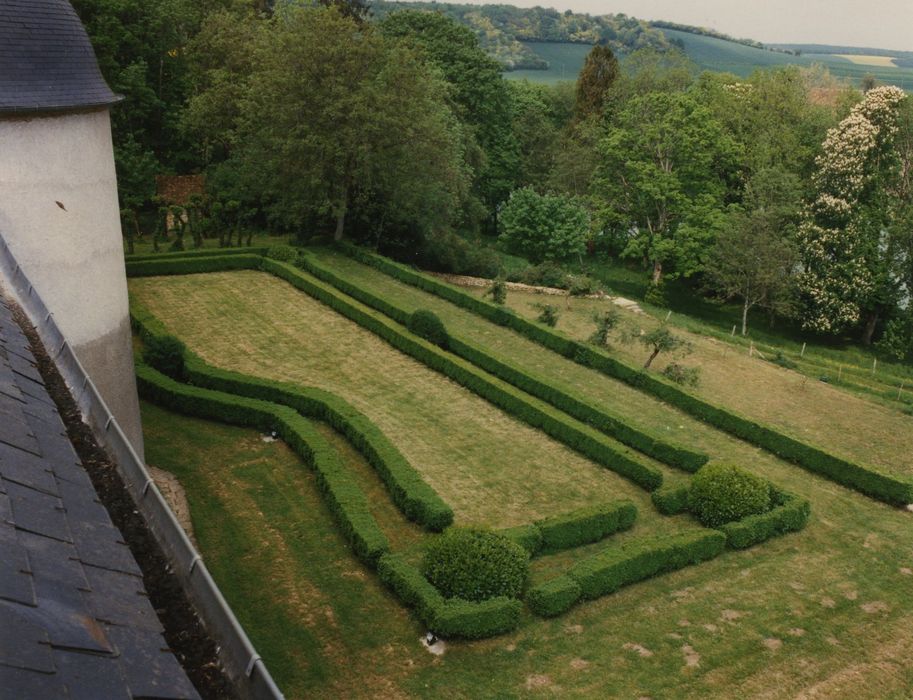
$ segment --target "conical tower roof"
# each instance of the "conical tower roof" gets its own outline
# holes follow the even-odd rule
[[[101,75],[93,49],[83,26],[68,0],[0,0],[0,113],[75,111],[110,105],[119,99],[110,89]]]

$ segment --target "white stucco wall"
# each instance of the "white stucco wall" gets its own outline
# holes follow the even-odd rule
[[[0,114],[0,229],[16,259],[49,309],[141,456],[142,436],[132,359],[126,281],[109,116],[107,109],[83,113],[12,118]]]

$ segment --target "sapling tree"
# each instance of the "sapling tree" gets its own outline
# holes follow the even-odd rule
[[[486,291],[484,296],[490,296],[493,302],[500,305],[506,304],[507,288],[505,280],[498,276],[493,282],[490,288]]]
[[[540,312],[537,318],[538,321],[550,327],[555,327],[560,316],[560,312],[557,306],[550,304],[536,304],[536,307]]]
[[[617,308],[613,307],[604,311],[594,313],[592,319],[596,324],[596,328],[588,339],[590,343],[600,347],[604,347],[608,345],[608,337],[611,331],[617,327],[621,319],[621,315]]]
[[[644,365],[644,369],[648,369],[657,356],[661,353],[670,353],[681,350],[687,350],[689,347],[687,341],[673,334],[665,324],[663,324],[644,334],[637,336],[639,341],[650,349],[651,352]]]

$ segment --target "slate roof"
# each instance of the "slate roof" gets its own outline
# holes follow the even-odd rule
[[[119,99],[109,88],[102,77],[89,39],[77,15],[67,0],[0,0],[0,113],[42,111],[61,111],[111,105]]]
[[[199,697],[162,636],[162,627],[148,598],[137,563],[101,503],[86,472],[67,437],[64,424],[39,375],[27,340],[0,296],[0,698],[75,698],[115,700],[134,698],[186,699]]]

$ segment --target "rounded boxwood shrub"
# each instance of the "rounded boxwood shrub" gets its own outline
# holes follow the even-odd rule
[[[442,348],[446,348],[448,341],[448,335],[444,325],[437,315],[430,311],[420,309],[412,313],[409,319],[408,328],[411,332]]]
[[[715,527],[770,510],[772,503],[771,488],[769,482],[734,465],[722,463],[704,465],[693,477],[688,496],[688,508],[705,526]]]
[[[170,335],[150,336],[144,340],[143,360],[147,365],[176,380],[182,380],[184,376],[184,362],[186,347],[178,338]]]
[[[482,601],[501,596],[517,598],[521,595],[528,576],[529,554],[523,547],[503,535],[491,531],[465,528],[450,528],[428,546],[422,566],[422,574],[447,598],[458,598],[469,601]]]

